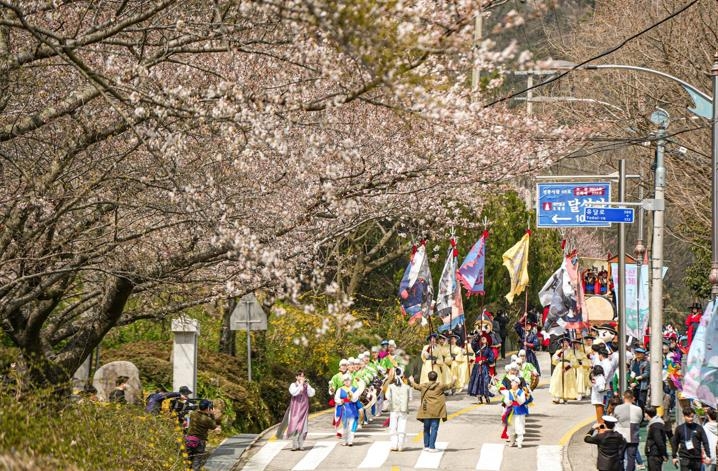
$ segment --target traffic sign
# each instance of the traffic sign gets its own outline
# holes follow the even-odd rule
[[[609,227],[611,222],[599,221],[587,221],[583,210],[597,203],[609,203],[611,195],[611,185],[607,182],[584,182],[580,183],[537,183],[537,227],[549,228],[554,227]]]
[[[628,223],[634,223],[634,208],[585,208],[585,219],[588,221],[605,222]]]

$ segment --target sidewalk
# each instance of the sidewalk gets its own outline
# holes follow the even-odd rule
[[[590,444],[584,442],[584,437],[593,424],[580,428],[571,438],[566,449],[565,471],[580,471],[588,469],[595,469],[595,465],[597,458],[597,449],[596,445]],[[643,459],[643,463],[646,464],[646,460],[644,452],[647,431],[646,427],[641,427],[639,433],[639,445],[638,449]]]

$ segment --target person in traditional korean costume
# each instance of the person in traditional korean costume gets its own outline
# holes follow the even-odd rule
[[[450,370],[451,368],[451,378],[457,378],[453,391],[456,392],[460,392],[468,384],[470,375],[469,371],[468,360],[464,349],[457,345],[459,336],[453,333],[449,338],[449,355],[451,359]]]
[[[477,397],[479,403],[490,403],[490,397],[494,396],[489,390],[489,386],[491,382],[490,368],[495,365],[495,358],[492,350],[489,344],[489,335],[485,334],[477,334],[472,341],[472,347],[475,352],[475,360],[470,379],[468,393],[470,396]]]
[[[443,356],[437,343],[437,339],[438,335],[436,333],[432,333],[427,337],[428,344],[424,346],[421,353],[422,365],[420,376],[420,383],[428,382],[428,373],[431,371],[436,371],[441,381],[442,375]]]
[[[567,336],[562,339],[561,347],[556,351],[552,357],[552,363],[555,367],[550,381],[549,392],[553,399],[553,403],[564,403],[569,399],[576,399],[577,395],[576,388],[576,375],[575,368],[577,365],[576,359],[571,348],[571,341]]]
[[[578,339],[573,340],[572,352],[575,356],[576,362],[575,373],[576,371],[576,399],[580,401],[580,400],[591,395],[591,387],[590,374],[592,366],[590,359],[586,356],[582,341]]]
[[[450,354],[450,346],[447,342],[447,338],[442,333],[438,337],[438,353],[442,360],[440,367],[441,370],[439,374],[439,382],[443,385],[447,385],[453,382],[452,378],[451,365],[453,360]]]
[[[541,370],[535,351],[539,349],[540,343],[537,334],[537,328],[535,323],[526,322],[526,316],[524,315],[515,325],[515,331],[517,334],[519,339],[520,349],[525,350],[526,354],[526,361],[532,364],[540,376],[541,374]]]
[[[347,374],[343,376],[343,385],[335,394],[335,403],[340,406],[340,419],[343,426],[344,446],[353,446],[353,441],[357,426],[359,415],[358,403],[360,394],[356,386],[352,385],[353,379],[351,375]]]

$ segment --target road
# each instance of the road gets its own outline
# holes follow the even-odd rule
[[[587,400],[559,405],[552,403],[548,391],[548,377],[544,376],[535,393],[535,400],[527,420],[527,431],[523,448],[509,447],[500,437],[502,429],[500,418],[502,410],[497,401],[489,405],[476,403],[476,399],[463,394],[447,397],[448,421],[441,424],[436,445],[442,452],[432,453],[423,451],[423,424],[414,418],[420,394],[414,394],[407,429],[407,444],[402,452],[390,452],[389,434],[378,419],[357,432],[353,448],[341,446],[331,426],[331,413],[317,414],[310,417],[309,432],[303,451],[291,451],[291,442],[273,438],[270,434],[259,440],[244,455],[234,469],[246,471],[305,470],[361,470],[370,469],[395,471],[415,469],[482,470],[488,471],[519,470],[564,471],[562,455],[572,433],[589,422],[594,415],[593,408]],[[540,358],[546,366],[542,371],[547,371],[547,355]],[[586,469],[595,469],[594,463],[587,463]]]

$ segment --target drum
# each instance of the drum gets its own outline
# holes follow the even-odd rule
[[[614,320],[615,314],[613,304],[608,299],[601,296],[592,296],[585,299],[584,307],[586,314],[584,317],[584,321],[589,321],[594,325]]]
[[[532,375],[531,380],[530,388],[532,391],[536,389],[538,387],[540,379],[540,376],[536,375]]]

